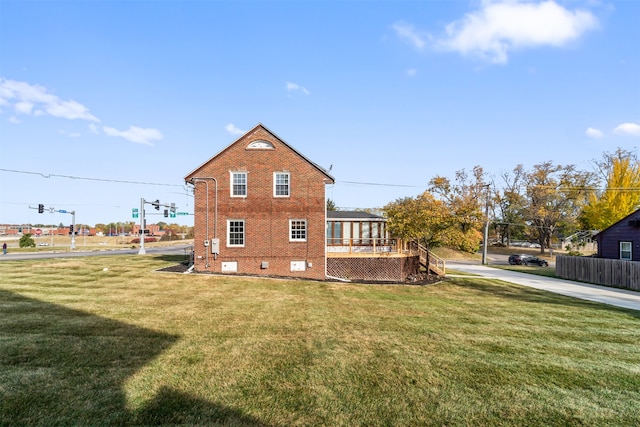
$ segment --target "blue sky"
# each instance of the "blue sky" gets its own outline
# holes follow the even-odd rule
[[[640,3],[636,1],[561,0],[549,1],[161,1],[0,1],[0,223],[70,223],[68,214],[39,214],[29,207],[41,203],[57,209],[75,210],[77,223],[128,221],[142,199],[176,203],[179,211],[193,212],[193,200],[184,186],[183,177],[260,122],[311,160],[330,170],[337,184],[327,187],[327,195],[343,208],[381,207],[397,198],[420,194],[436,174],[453,178],[455,171],[480,165],[496,179],[520,163],[527,168],[544,161],[587,169],[605,152],[619,147],[635,151],[640,141]],[[192,216],[169,221],[191,225]],[[147,218],[150,223],[165,219],[160,216]]]

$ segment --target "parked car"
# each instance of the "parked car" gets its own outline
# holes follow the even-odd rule
[[[548,266],[548,262],[546,260],[533,256],[528,256],[522,260],[522,264],[526,266],[531,265],[544,266]]]
[[[514,255],[510,255],[508,261],[510,265],[519,265],[523,264],[523,260],[528,257],[529,257],[529,255],[523,254],[512,254]]]

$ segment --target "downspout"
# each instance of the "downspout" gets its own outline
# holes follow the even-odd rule
[[[325,229],[323,238],[324,242],[324,250],[325,248],[324,256],[324,260],[325,278],[330,278],[328,274],[328,256],[327,233],[328,229],[327,212],[327,204],[326,197],[325,195],[324,212],[324,221]]]
[[[216,178],[210,177],[195,177],[197,178],[192,178],[190,182],[194,185],[194,190],[197,182],[204,182],[206,185],[206,205],[205,228],[205,240],[209,242],[209,189],[208,180],[213,180],[215,184],[214,215],[214,238],[217,238],[217,219],[218,197],[218,189],[217,182]],[[208,247],[205,251],[205,267],[207,268],[210,266],[209,261],[209,252]],[[217,259],[217,254],[214,254],[214,260]]]

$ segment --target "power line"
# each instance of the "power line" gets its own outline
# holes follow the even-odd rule
[[[40,172],[25,171],[0,168],[0,171],[6,172],[26,174],[34,175],[38,175],[44,178],[53,178],[51,177],[81,180],[129,184],[163,186],[186,188],[184,184],[174,184],[121,180],[100,178],[84,177],[68,175],[54,174],[47,174]],[[540,188],[549,188],[558,191],[570,191],[574,190],[591,191],[640,191],[640,187],[617,187],[607,188],[585,187],[567,187],[547,185],[534,185],[531,187]],[[350,181],[335,181],[335,184],[346,184],[368,186],[376,186],[408,188],[429,188],[431,185],[421,185],[399,184]],[[500,187],[503,189],[506,187]]]
[[[423,186],[417,185],[394,184],[380,183],[363,182],[349,181],[336,181],[336,184],[353,184],[357,185],[376,186],[400,187],[411,188],[425,188],[429,186],[421,185]]]
[[[128,184],[147,185],[162,186],[179,187],[184,188],[184,185],[174,184],[159,183],[147,182],[136,181],[120,180],[99,178],[83,177],[67,175],[53,174],[46,174],[39,172],[23,171],[19,170],[15,170],[0,168],[0,171],[7,172],[25,174],[38,175],[44,178],[49,178],[53,177],[70,179],[79,180],[83,180],[104,182],[119,183]]]

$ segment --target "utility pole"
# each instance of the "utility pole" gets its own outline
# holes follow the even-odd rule
[[[71,235],[71,242],[70,249],[72,250],[76,248],[75,233],[75,211],[71,211],[70,213],[72,216]]]
[[[482,265],[487,265],[487,257],[488,239],[489,217],[489,191],[490,185],[486,183],[485,211],[485,218],[484,229],[483,242]]]
[[[140,246],[139,250],[138,255],[144,255],[146,254],[145,245],[144,247],[145,235],[144,230],[145,224],[145,213],[144,206],[145,202],[144,198],[141,198],[140,215]]]
[[[150,202],[146,201],[144,198],[141,198],[140,205],[140,209],[138,214],[140,221],[140,246],[139,250],[138,255],[146,255],[145,244],[145,231],[146,227],[145,210],[145,204],[148,203],[152,205],[155,209],[159,211],[161,206],[168,209],[165,210],[165,215],[168,215],[169,208],[172,213],[172,218],[175,214],[176,208],[175,203],[168,204],[162,203],[158,200]],[[136,212],[134,208],[133,213],[135,219]]]

